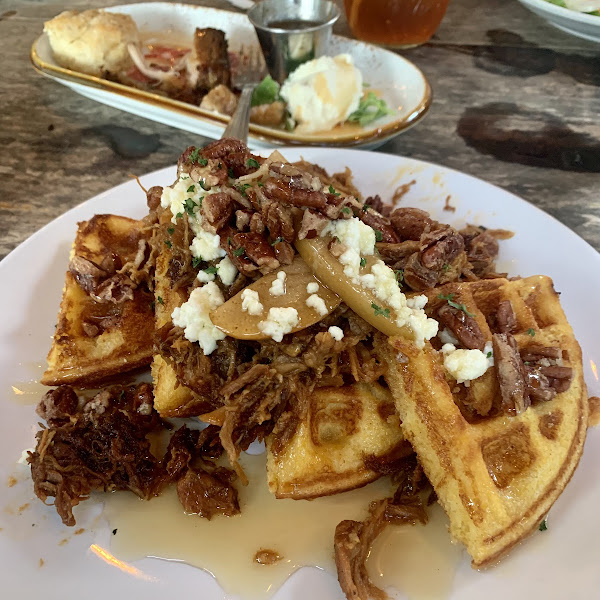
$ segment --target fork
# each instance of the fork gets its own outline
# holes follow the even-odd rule
[[[265,72],[265,65],[262,54],[258,48],[251,49],[243,66],[243,70],[237,74],[232,86],[241,89],[241,94],[235,111],[231,118],[229,123],[224,132],[222,138],[230,137],[238,139],[247,144],[251,101],[252,95],[255,88],[263,79]]]

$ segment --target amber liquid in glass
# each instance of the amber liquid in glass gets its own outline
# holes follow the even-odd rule
[[[442,20],[450,0],[344,0],[346,14],[349,25],[354,35],[359,39],[369,42],[397,48],[414,46],[427,42],[435,32]]]

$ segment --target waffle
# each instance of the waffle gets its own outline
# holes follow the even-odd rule
[[[511,414],[501,410],[498,363],[466,388],[446,375],[441,356],[429,343],[420,351],[404,339],[379,336],[375,348],[388,367],[387,381],[393,392],[404,434],[412,444],[425,471],[450,519],[450,534],[467,546],[474,568],[487,567],[537,528],[572,476],[583,450],[588,417],[587,393],[583,379],[581,350],[566,319],[551,280],[543,275],[512,281],[498,279],[467,283],[454,283],[429,291],[428,309],[433,315],[450,294],[457,305],[462,303],[473,315],[487,341],[498,328],[497,312],[500,301],[510,300],[516,319],[513,334],[522,357],[524,349],[536,346],[557,347],[562,350],[562,364],[573,369],[570,386],[550,400],[536,402],[521,412]]]
[[[71,272],[67,272],[56,330],[47,359],[48,366],[40,382],[49,386],[67,384],[85,387],[114,375],[149,364],[153,353],[153,337],[154,321],[152,305],[153,296],[141,286],[134,290],[134,298],[118,304],[97,302],[80,287]],[[71,256],[79,256],[100,265],[107,256],[117,257],[123,265],[134,258],[138,250],[138,244],[143,235],[141,222],[120,216],[108,215],[96,215],[90,220],[79,224]],[[112,325],[93,337],[88,336],[83,329],[83,322],[103,322],[106,317],[111,317]]]
[[[278,498],[308,499],[343,492],[366,484],[378,478],[380,474],[371,468],[372,463],[364,457],[369,456],[380,464],[411,454],[412,448],[403,438],[391,395],[387,389],[376,383],[371,384],[361,383],[337,388],[331,387],[317,388],[311,396],[306,419],[302,419],[293,437],[277,455],[273,452],[271,435],[267,440],[267,474],[269,489]]]

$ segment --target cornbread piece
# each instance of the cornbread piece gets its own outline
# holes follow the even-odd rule
[[[450,534],[467,546],[475,569],[490,565],[537,528],[572,476],[583,450],[589,411],[583,375],[581,350],[566,319],[551,280],[543,275],[512,281],[498,279],[448,285],[428,292],[432,306],[427,306],[433,317],[447,306],[455,309],[454,336],[478,344],[478,336],[493,342],[494,366],[467,387],[454,381],[444,370],[441,355],[428,343],[422,351],[400,338],[387,339],[380,335],[375,344],[379,357],[388,365],[387,381],[393,393],[405,436],[410,441],[450,520]]]
[[[338,493],[362,486],[378,478],[385,464],[413,453],[410,445],[404,440],[391,395],[388,390],[377,383],[361,383],[337,388],[333,387],[318,388],[311,394],[306,418],[298,426],[294,435],[279,453],[274,454],[270,435],[267,439],[268,460],[267,469],[269,489],[279,498],[311,498]]]
[[[48,367],[41,380],[44,385],[68,384],[86,386],[111,376],[149,364],[153,353],[153,332],[154,328],[153,297],[143,282],[148,273],[145,266],[150,252],[146,240],[147,235],[140,221],[113,215],[96,215],[91,220],[80,223],[74,244],[53,342],[47,358]]]
[[[108,73],[116,74],[129,68],[133,64],[127,49],[128,43],[139,44],[139,35],[137,27],[132,18],[128,15],[107,12],[99,10],[87,10],[82,12],[66,11],[44,24],[44,30],[48,35],[54,58],[59,65],[73,70],[91,75],[102,76]]]

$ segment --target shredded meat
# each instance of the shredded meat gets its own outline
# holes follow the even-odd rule
[[[147,434],[163,430],[166,426],[152,408],[147,415],[144,406],[152,406],[152,392],[149,384],[125,387],[117,386],[101,392],[79,408],[71,388],[61,387],[46,395],[38,408],[39,415],[49,417],[48,428],[38,432],[36,449],[29,457],[35,493],[44,503],[48,497],[55,497],[55,507],[65,525],[74,526],[73,507],[83,500],[87,499],[92,491],[130,490],[142,498],[148,499],[157,493],[162,473],[160,462],[151,452]]]
[[[498,382],[502,399],[502,409],[511,414],[520,414],[529,407],[530,401],[526,388],[524,367],[519,352],[516,340],[511,334],[495,333],[492,338],[494,358]]]
[[[340,522],[336,528],[334,538],[335,559],[339,583],[348,600],[384,600],[387,596],[384,591],[373,584],[368,575],[365,564],[374,541],[388,524],[426,524],[427,516],[423,503],[418,493],[428,483],[423,479],[421,469],[416,464],[416,459],[409,458],[404,460],[396,477],[399,481],[398,489],[392,498],[376,501],[371,504],[368,517],[362,522],[347,520]]]
[[[185,475],[177,481],[177,492],[179,500],[187,513],[197,514],[209,520],[216,515],[232,516],[240,513],[237,491],[231,483],[234,474],[231,470],[221,467],[217,467],[210,473],[205,470],[192,468],[188,469]]]

